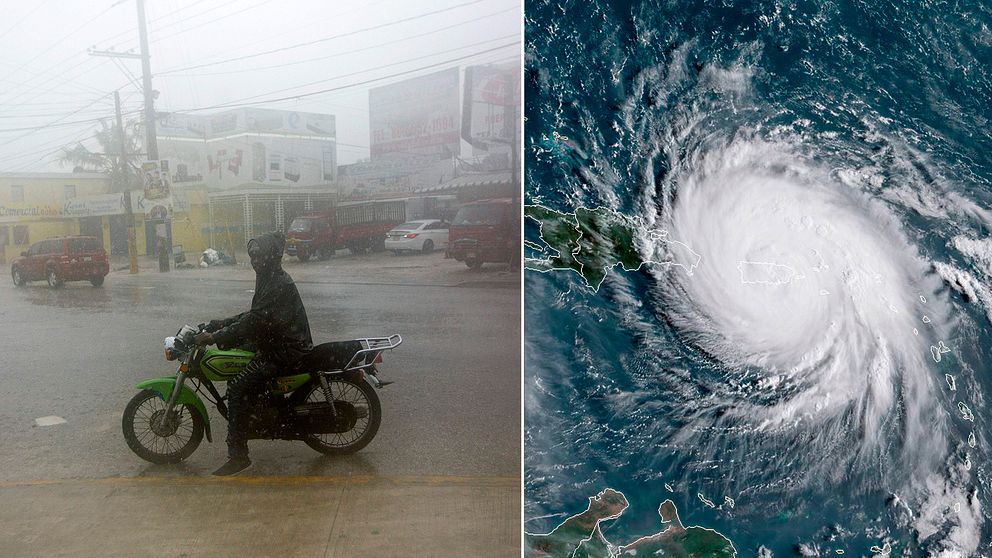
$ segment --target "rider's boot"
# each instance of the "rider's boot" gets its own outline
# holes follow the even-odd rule
[[[230,457],[227,462],[212,473],[215,476],[229,476],[234,475],[248,468],[251,464],[251,460],[246,456]]]

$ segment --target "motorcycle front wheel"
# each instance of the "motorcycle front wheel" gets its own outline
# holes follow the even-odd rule
[[[332,376],[327,379],[331,394],[337,406],[348,407],[341,402],[348,404],[357,411],[352,428],[346,432],[322,434],[308,434],[303,440],[308,446],[325,455],[343,455],[355,453],[369,444],[376,434],[381,422],[381,405],[373,387],[363,380]],[[320,383],[313,382],[301,390],[300,401],[304,404],[326,403],[326,399]]]
[[[125,440],[132,451],[144,460],[158,464],[178,463],[190,456],[196,449],[202,440],[204,433],[204,421],[196,409],[190,405],[178,404],[167,414],[165,409],[166,403],[156,391],[144,390],[134,396],[128,404],[123,414],[122,425]]]

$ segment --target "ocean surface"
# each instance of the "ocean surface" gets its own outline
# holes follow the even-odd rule
[[[525,531],[545,534],[606,487],[624,492],[631,505],[620,519],[603,524],[604,537],[618,545],[660,530],[658,504],[672,498],[684,524],[715,529],[733,541],[739,556],[992,556],[989,402],[992,383],[992,2],[632,2],[528,0],[525,4],[525,201],[567,213],[582,207],[605,207],[637,220],[641,254],[665,254],[667,240],[683,243],[699,256],[698,266],[681,265],[675,252],[631,273],[614,268],[596,292],[575,271],[525,272]],[[542,258],[540,230],[527,223],[525,257]]]

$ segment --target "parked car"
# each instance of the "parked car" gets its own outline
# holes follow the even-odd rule
[[[464,204],[458,211],[451,224],[449,233],[450,244],[445,256],[464,262],[470,269],[478,270],[485,262],[508,263],[513,269],[519,265],[521,254],[520,229],[520,208],[507,198],[474,201]]]
[[[406,222],[394,228],[387,233],[385,241],[385,248],[398,254],[403,251],[417,251],[429,253],[436,249],[446,249],[448,245],[449,231],[450,224],[436,219],[425,219]]]
[[[21,257],[14,260],[11,265],[11,273],[14,284],[19,287],[30,281],[46,280],[52,288],[61,287],[67,281],[88,281],[95,287],[100,287],[109,271],[109,262],[106,252],[97,238],[86,236],[71,236],[52,238],[34,243],[27,251],[21,253]]]

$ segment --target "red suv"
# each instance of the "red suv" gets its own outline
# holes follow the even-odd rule
[[[82,236],[69,236],[49,239],[32,244],[28,251],[21,253],[21,257],[14,260],[11,265],[11,273],[14,284],[19,287],[30,281],[47,279],[49,285],[54,288],[60,287],[67,281],[89,280],[94,287],[102,286],[105,277],[109,272],[109,264],[107,255],[99,240],[94,237]]]

